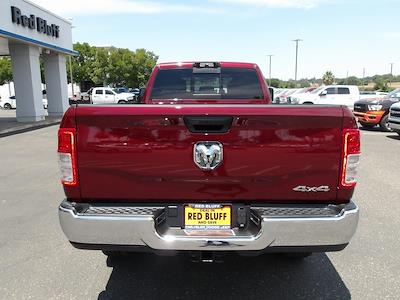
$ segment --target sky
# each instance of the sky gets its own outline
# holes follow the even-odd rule
[[[103,46],[113,46],[132,49],[144,48],[153,52],[159,56],[158,62],[185,61],[240,61],[257,63],[261,68],[265,76],[269,77],[269,59],[267,55],[272,54],[272,77],[286,80],[294,77],[295,61],[295,43],[291,40],[300,39],[298,57],[298,78],[320,78],[326,70],[331,70],[337,78],[352,76],[362,77],[364,67],[366,76],[390,73],[390,63],[394,63],[393,74],[400,75],[400,0],[205,0],[201,1],[183,0],[160,1],[112,0],[31,0],[65,18],[73,18],[73,42],[87,42],[92,45]]]

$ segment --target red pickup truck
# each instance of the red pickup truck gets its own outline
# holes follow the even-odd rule
[[[249,63],[193,63],[169,63],[157,65],[152,73],[139,105],[77,105],[70,108],[64,115],[58,134],[59,161],[66,198],[59,207],[59,219],[66,237],[76,248],[101,250],[109,255],[133,251],[152,251],[157,252],[193,251],[203,260],[210,261],[214,255],[234,250],[240,254],[258,254],[266,252],[280,252],[303,258],[313,252],[338,251],[346,247],[356,230],[360,210],[352,200],[360,154],[360,135],[352,112],[346,106],[323,106],[313,105],[293,106],[271,105],[271,94],[257,65]]]

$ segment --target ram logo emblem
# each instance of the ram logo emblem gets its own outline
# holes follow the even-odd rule
[[[213,170],[219,166],[223,160],[223,147],[221,143],[217,142],[204,141],[202,142],[198,142],[194,145],[193,156],[195,164],[202,170]]]

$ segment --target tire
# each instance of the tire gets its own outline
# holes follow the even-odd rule
[[[386,132],[390,132],[392,131],[389,126],[388,119],[389,115],[387,114],[383,116],[379,124],[379,126],[381,130],[381,131]]]
[[[309,102],[305,102],[302,104],[307,105],[313,105],[315,103]]]
[[[367,129],[371,129],[375,127],[375,124],[372,124],[360,122],[360,124],[363,128]]]
[[[301,260],[312,255],[312,252],[286,252],[288,253],[283,253],[284,256],[288,258],[297,260]]]
[[[7,110],[13,109],[12,108],[12,107],[10,103],[5,103],[4,105],[4,109]]]
[[[118,104],[127,104],[127,101],[125,100],[120,100],[119,99]]]

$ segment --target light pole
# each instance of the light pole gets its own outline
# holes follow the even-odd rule
[[[296,40],[292,40],[296,43],[296,51],[295,66],[295,82],[297,82],[297,75],[298,59],[298,45],[300,41],[304,41],[300,39],[294,39]]]
[[[389,81],[389,85],[391,88],[391,84],[393,77],[393,67],[394,63],[389,63],[390,65],[390,74],[391,76]]]
[[[272,56],[275,56],[273,55],[267,55],[269,58],[269,85],[271,86],[272,77],[271,73],[272,75]]]
[[[364,87],[365,85],[365,66],[363,69],[363,76],[362,79],[363,77],[362,81]]]

